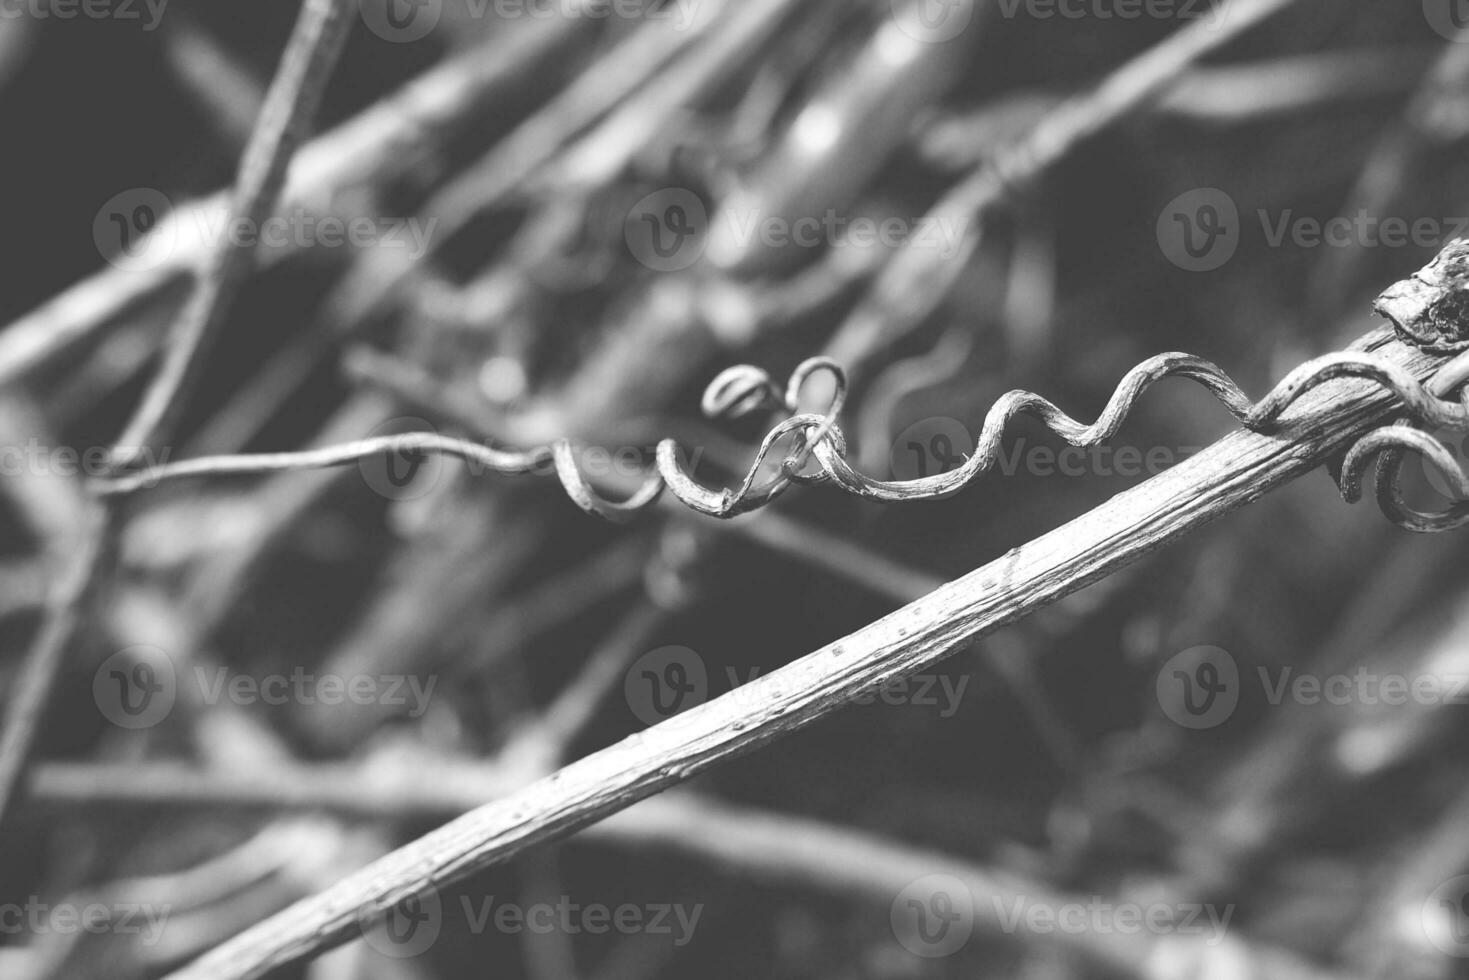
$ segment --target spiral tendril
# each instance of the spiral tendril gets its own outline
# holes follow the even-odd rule
[[[1082,424],[1040,395],[1019,389],[1002,396],[987,413],[973,454],[952,471],[911,480],[883,481],[861,473],[849,463],[847,443],[838,420],[848,394],[845,372],[826,357],[807,360],[794,371],[780,407],[791,414],[767,432],[742,480],[733,488],[714,489],[701,484],[687,468],[678,442],[666,438],[657,446],[655,467],[625,500],[607,500],[580,469],[574,444],[567,440],[525,451],[509,451],[429,433],[382,437],[306,452],[205,458],[147,468],[96,481],[97,492],[109,496],[131,493],[166,480],[207,475],[274,472],[342,465],[387,453],[439,452],[503,474],[536,473],[552,465],[569,498],[585,511],[615,522],[628,521],[659,501],[665,489],[694,512],[727,519],[769,505],[793,485],[831,483],[859,497],[887,502],[948,498],[994,469],[1009,422],[1017,415],[1031,415],[1073,447],[1090,448],[1113,438],[1145,391],[1163,378],[1184,377],[1206,387],[1246,429],[1267,433],[1278,429],[1285,413],[1302,395],[1326,382],[1346,376],[1370,380],[1393,392],[1407,416],[1404,423],[1380,428],[1358,441],[1346,455],[1339,482],[1347,502],[1360,500],[1364,470],[1377,460],[1377,496],[1384,513],[1399,526],[1418,531],[1441,531],[1469,524],[1469,477],[1442,443],[1409,423],[1462,432],[1469,431],[1469,393],[1448,399],[1469,377],[1469,354],[1446,366],[1432,386],[1421,383],[1405,368],[1373,353],[1339,352],[1310,361],[1294,370],[1257,404],[1226,374],[1210,361],[1180,352],[1157,355],[1127,371],[1095,423]],[[1404,502],[1399,480],[1405,452],[1415,453],[1444,478],[1445,486],[1462,498],[1440,513],[1419,512]],[[782,400],[760,370],[746,367],[723,372],[703,399],[707,413],[724,404],[757,406]],[[812,377],[829,374],[834,389],[824,412],[800,412],[801,397]],[[781,446],[789,447],[773,475],[764,475],[773,456]],[[803,472],[813,459],[820,469],[813,473]]]

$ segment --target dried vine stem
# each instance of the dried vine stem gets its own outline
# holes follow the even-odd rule
[[[405,897],[464,878],[547,840],[557,839],[718,764],[806,726],[889,680],[929,668],[971,642],[1096,581],[1318,467],[1336,452],[1401,413],[1399,401],[1374,382],[1344,377],[1308,392],[1285,414],[1279,434],[1236,432],[1174,468],[902,609],[765,677],[735,695],[721,697],[592,755],[496,803],[477,809],[268,919],[172,975],[173,980],[251,980],[346,941]],[[1398,342],[1384,328],[1355,345],[1423,380],[1431,377],[1444,360]]]

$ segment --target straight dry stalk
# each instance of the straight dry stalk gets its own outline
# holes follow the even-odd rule
[[[1395,397],[1370,381],[1342,380],[1322,385],[1296,402],[1276,435],[1237,431],[1187,461],[884,618],[740,689],[603,750],[495,803],[477,809],[268,919],[172,975],[172,980],[251,980],[346,941],[405,898],[465,878],[540,843],[564,836],[720,763],[803,728],[889,681],[929,668],[975,640],[1123,568],[1141,557],[1319,467],[1348,443],[1391,420],[1400,410]],[[1363,339],[1356,348],[1376,351],[1422,378],[1430,377],[1444,360],[1403,345],[1382,329]]]

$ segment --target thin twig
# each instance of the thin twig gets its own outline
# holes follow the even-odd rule
[[[64,565],[75,545],[77,534],[84,529],[88,500],[80,481],[56,472],[26,468],[8,471],[0,484],[0,496],[7,498],[49,561]],[[0,393],[0,445],[19,446],[38,439],[42,445],[57,445],[43,414],[31,400],[18,393]]]
[[[239,546],[211,556],[198,571],[187,588],[182,604],[195,635],[208,636],[233,606],[242,590],[247,587],[253,574],[299,519],[342,479],[344,471],[326,469],[309,476],[277,478],[252,486],[249,497],[248,530]],[[360,395],[343,404],[307,443],[327,447],[371,428],[392,415],[392,405],[386,399],[371,395]]]
[[[1188,122],[1201,127],[1223,127],[1265,122],[1339,103],[1388,98],[1412,90],[1425,61],[1433,57],[1434,46],[1412,45],[1391,48],[1363,47],[1195,68],[1182,75],[1173,89],[1150,106],[1152,116]],[[917,149],[928,163],[950,170],[968,170],[995,156],[1063,102],[1065,96],[1042,89],[1002,96],[973,110],[938,118],[919,138]]]
[[[0,825],[5,819],[29,759],[67,651],[85,623],[85,611],[108,563],[107,557],[115,543],[109,507],[88,506],[86,527],[79,529],[76,551],[68,557],[69,565],[54,579],[41,626],[24,659],[19,676],[8,698],[0,738]]]
[[[287,166],[303,129],[311,122],[326,80],[338,57],[355,9],[352,0],[306,0],[281,66],[240,167],[239,211],[257,224],[276,207]],[[81,627],[89,600],[107,565],[118,528],[115,508],[107,502],[93,507],[93,519],[78,546],[73,563],[57,581],[42,625],[26,657],[20,679],[8,705],[0,735],[0,824],[3,820],[26,765],[67,650]],[[178,324],[166,364],[112,452],[113,462],[127,462],[162,430],[214,327],[223,319],[240,278],[249,271],[253,249],[237,247],[227,235],[208,273],[199,283]]]
[[[572,145],[545,177],[544,187],[589,189],[607,184],[623,173],[629,162],[672,122],[714,92],[803,5],[795,0],[751,0],[734,6],[735,15],[700,46],[667,68],[656,82],[622,104],[587,135]]]
[[[96,481],[95,489],[102,496],[121,496],[151,487],[164,480],[211,476],[248,475],[307,471],[342,466],[385,455],[408,455],[433,452],[465,460],[476,467],[506,474],[522,474],[546,467],[550,459],[549,449],[524,452],[506,451],[460,439],[423,432],[413,432],[394,436],[376,437],[318,448],[289,452],[208,457],[142,469],[130,475]]]
[[[302,148],[291,168],[284,196],[290,207],[322,212],[341,189],[378,183],[435,153],[452,133],[553,54],[596,26],[591,18],[526,18],[524,27],[498,32],[495,38],[435,67],[368,109]],[[199,233],[227,203],[225,191],[175,209],[151,234],[177,236],[177,244],[163,260],[145,270],[111,268],[92,275],[0,330],[0,386],[15,383],[74,347],[89,340],[118,315],[157,294],[183,274],[203,266],[205,242]]]
[[[1469,44],[1448,43],[1420,77],[1409,76],[1418,82],[1417,90],[1401,115],[1395,117],[1369,148],[1355,182],[1343,200],[1340,214],[1387,215],[1415,183],[1414,176],[1427,154],[1465,139],[1463,124],[1466,82],[1469,78]],[[1358,297],[1356,284],[1371,249],[1356,248],[1327,249],[1313,265],[1306,283],[1306,310],[1314,325],[1323,327]]]
[[[478,215],[505,200],[506,196],[546,167],[572,138],[615,110],[623,101],[638,101],[638,89],[651,85],[660,90],[667,84],[656,80],[657,72],[673,58],[690,49],[714,29],[730,26],[722,23],[724,1],[700,5],[695,22],[675,28],[655,18],[585,69],[580,77],[434,195],[425,206],[425,212],[440,218],[438,244],[449,238]]]
[[[929,572],[911,567],[810,523],[770,510],[714,525],[716,530],[741,538],[902,604],[939,588],[944,579]],[[428,373],[399,360],[360,348],[350,351],[345,363],[347,373],[387,392],[416,409],[495,441],[503,441],[504,435],[488,425],[483,413],[458,399]],[[740,468],[743,448],[709,427],[685,426],[685,440],[706,450],[705,456],[731,472]],[[635,491],[641,480],[627,480],[614,472],[592,478],[599,493],[625,496]],[[661,508],[670,515],[705,528],[708,524],[674,500],[665,498]],[[557,602],[560,593],[552,585],[546,597]],[[642,435],[625,437],[634,442]]]
[[[750,684],[736,696],[724,695],[574,764],[519,792],[466,815],[262,923],[173,975],[174,980],[250,980],[339,944],[354,935],[363,914],[380,916],[404,897],[453,882],[501,862],[538,843],[559,838],[695,775],[812,723],[892,680],[931,667],[980,637],[1087,586],[1321,465],[1344,445],[1399,413],[1401,403],[1371,382],[1341,379],[1306,393],[1283,418],[1284,434],[1234,433],[1174,468],[1110,500],[1072,523],[1018,548],[887,617]],[[1360,343],[1424,378],[1443,361],[1401,344],[1381,329]]]
[[[251,389],[238,396],[243,403],[267,404],[300,385],[336,342],[376,314],[398,294],[431,281],[436,258],[477,218],[501,203],[545,168],[566,144],[647,83],[669,59],[699,41],[724,13],[720,4],[700,4],[698,20],[687,26],[674,28],[656,18],[588,67],[580,76],[424,202],[421,211],[438,223],[424,253],[416,257],[389,256],[391,268],[382,256],[364,252],[334,290],[323,321],[272,359],[261,373],[268,383],[264,392]],[[525,248],[523,232],[508,251],[517,258],[534,250]]]
[[[579,618],[588,610],[638,585],[647,558],[645,541],[632,535],[564,573],[555,574],[533,587],[504,596],[457,628],[440,642],[415,644],[406,650],[404,642],[398,642],[390,624],[370,616],[358,641],[355,633],[326,659],[330,670],[452,672],[456,677],[489,676],[512,652],[525,648],[553,630]],[[302,716],[302,724],[327,744],[348,745],[360,742],[387,719],[404,712],[408,705],[379,703],[355,706],[353,712],[330,712],[324,721],[313,713]],[[424,601],[414,589],[415,622],[422,625]],[[419,581],[428,578],[439,594],[445,592],[436,576],[418,575]],[[390,663],[382,662],[381,654],[390,649],[397,657]],[[453,562],[454,579],[466,579]],[[486,591],[477,588],[472,595],[480,598]],[[365,645],[368,636],[377,641],[370,648]],[[450,662],[450,654],[464,651]]]
[[[629,666],[670,618],[669,610],[644,597],[612,629],[610,634],[587,659],[579,672],[535,719],[508,739],[501,755],[509,766],[548,774],[564,763],[569,750],[576,738],[594,719],[603,700],[624,676]]]
[[[940,873],[960,879],[970,892],[977,925],[997,936],[1006,931],[996,911],[1027,903],[1055,908],[1079,900],[1009,870],[984,866],[964,856],[913,847],[879,835],[806,818],[680,793],[649,800],[590,827],[576,839],[620,847],[666,849],[708,862],[739,876],[842,896],[890,902],[916,879]],[[31,798],[43,805],[92,805],[135,805],[324,810],[350,817],[404,821],[456,814],[506,791],[512,783],[497,767],[444,761],[441,756],[423,764],[394,764],[402,779],[382,778],[387,769],[364,771],[353,765],[320,764],[258,774],[236,773],[171,764],[107,765],[60,763],[39,767],[33,776]],[[1210,946],[1202,938],[1181,936],[1172,957],[1160,955],[1169,937],[1067,930],[1038,933],[1023,929],[1009,932],[1013,941],[1038,947],[1058,942],[1119,973],[1142,980],[1170,980],[1179,961],[1194,963],[1197,976],[1209,975],[1210,962],[1255,965],[1241,980],[1321,975],[1287,952],[1232,937],[1224,946]]]
[[[1297,0],[1251,0],[1233,5],[1224,23],[1197,22],[1178,31],[1114,71],[1090,92],[1072,97],[1042,119],[1024,140],[986,163],[946,195],[928,214],[935,227],[962,229],[964,246],[949,253],[910,245],[896,253],[876,279],[867,297],[857,306],[827,347],[829,355],[855,373],[875,352],[917,328],[945,299],[979,244],[987,211],[1007,201],[1014,192],[1033,183],[1081,145],[1163,95],[1190,67],[1266,19],[1290,7]]]
[[[1287,711],[1271,722],[1249,750],[1218,775],[1209,819],[1192,823],[1186,843],[1210,855],[1172,886],[1176,893],[1217,894],[1239,886],[1239,875],[1340,802],[1337,792],[1363,783],[1423,752],[1443,730],[1451,706],[1417,704],[1382,718],[1365,709],[1320,713],[1307,710]],[[1425,563],[1421,538],[1404,538],[1401,552],[1385,559],[1330,635],[1318,644],[1309,663],[1322,676],[1349,675],[1366,670],[1375,674],[1457,676],[1462,673],[1469,645],[1469,610],[1461,605],[1450,619],[1425,632],[1422,623],[1410,617],[1399,628],[1383,634],[1380,624],[1394,621],[1446,579],[1448,563],[1458,564],[1459,554],[1450,550]]]
[[[182,12],[166,23],[163,44],[165,58],[179,84],[214,131],[221,144],[234,156],[243,151],[263,106],[266,94],[263,82],[247,67],[203,24]]]
[[[293,155],[315,119],[324,92],[345,43],[356,9],[352,0],[306,0],[240,162],[229,220],[256,229],[275,211]],[[228,235],[220,240],[169,338],[165,359],[121,438],[114,459],[123,466],[166,433],[188,396],[202,364],[229,311],[234,296],[255,265],[257,248],[240,246]]]

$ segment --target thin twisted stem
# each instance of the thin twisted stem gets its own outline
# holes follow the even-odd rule
[[[724,519],[768,506],[795,483],[828,482],[863,498],[894,502],[942,498],[957,493],[990,472],[1001,457],[1004,435],[1016,415],[1031,415],[1072,446],[1089,449],[1114,437],[1148,388],[1169,377],[1186,378],[1206,388],[1246,429],[1272,433],[1299,398],[1329,381],[1352,377],[1370,382],[1390,392],[1409,417],[1438,428],[1469,429],[1469,405],[1443,398],[1401,365],[1375,353],[1347,351],[1323,356],[1298,367],[1255,404],[1227,374],[1207,360],[1183,353],[1160,354],[1141,363],[1125,374],[1097,420],[1087,425],[1038,394],[1018,389],[1005,395],[987,412],[974,454],[953,471],[907,481],[883,481],[861,473],[849,462],[845,439],[835,417],[844,403],[846,387],[843,371],[827,359],[813,359],[798,367],[784,396],[786,410],[794,412],[804,383],[819,370],[835,378],[835,392],[827,412],[794,414],[778,423],[765,435],[743,480],[733,488],[712,489],[698,482],[686,468],[684,451],[673,439],[658,445],[655,469],[625,502],[604,499],[582,474],[571,442],[515,452],[425,432],[371,439],[307,452],[211,457],[147,468],[96,484],[99,493],[110,496],[132,493],[167,480],[204,476],[275,472],[341,465],[388,453],[436,452],[458,457],[502,474],[544,473],[550,460],[568,496],[584,510],[614,521],[629,520],[658,501],[665,488],[692,510]],[[1417,448],[1419,443],[1376,438],[1367,450],[1353,454],[1342,489],[1350,502],[1358,498],[1354,482],[1366,458],[1396,448]],[[779,446],[794,444],[775,476],[762,478]],[[798,472],[812,454],[820,465],[820,473],[803,476]],[[1428,454],[1429,461],[1442,468],[1440,454]]]

